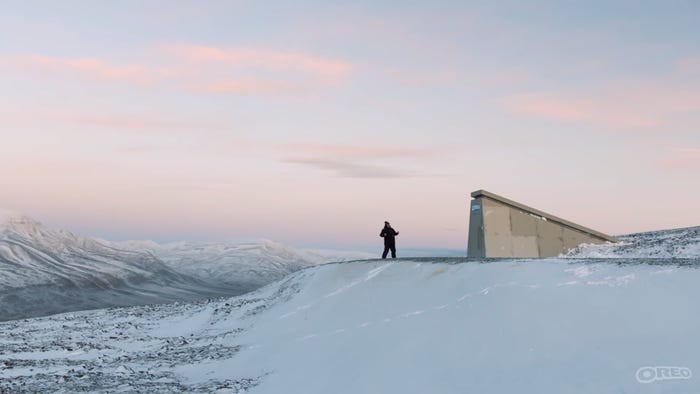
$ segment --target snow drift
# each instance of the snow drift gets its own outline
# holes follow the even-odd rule
[[[622,242],[594,245],[583,245],[567,253],[565,257],[592,258],[640,258],[644,259],[653,258],[671,259],[676,258],[698,258],[700,254],[700,227],[693,227],[669,230],[655,231],[621,236],[617,238]]]
[[[695,298],[700,295],[700,256],[664,258],[654,256],[607,259],[585,258],[478,262],[461,259],[410,259],[394,261],[364,261],[314,266],[295,273],[281,281],[239,297],[215,301],[84,312],[0,324],[0,391],[65,390],[171,392],[175,391],[275,393],[286,392],[323,393],[511,393],[515,392],[590,393],[686,393],[696,391],[700,365],[699,316],[695,311]],[[687,229],[679,239],[663,231],[647,237],[664,250],[687,251],[697,247],[696,229]],[[31,340],[22,333],[32,332]]]

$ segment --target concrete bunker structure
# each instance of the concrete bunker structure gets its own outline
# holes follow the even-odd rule
[[[557,256],[584,243],[592,243],[619,242],[616,238],[557,217],[484,190],[479,190],[472,193],[468,241],[468,258],[540,258]]]

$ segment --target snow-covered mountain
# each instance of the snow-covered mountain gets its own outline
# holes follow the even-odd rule
[[[360,252],[313,251],[297,249],[268,240],[262,240],[258,242],[246,243],[222,242],[185,242],[166,244],[159,244],[148,241],[129,241],[117,244],[131,249],[147,251],[157,256],[167,265],[180,272],[188,274],[211,283],[226,284],[224,285],[246,283],[256,288],[282,278],[291,273],[303,268],[322,263],[375,258],[376,255]]]
[[[0,257],[5,265],[0,282],[1,288],[15,288],[47,284],[68,284],[80,287],[88,284],[92,287],[109,287],[118,282],[150,277],[160,274],[169,274],[169,268],[151,254],[115,248],[107,244],[93,239],[80,237],[66,231],[49,229],[27,216],[8,217],[0,226]]]
[[[597,258],[510,259],[484,262],[450,258],[358,261],[309,267],[251,293],[237,297],[211,301],[81,312],[0,324],[0,391],[23,393],[40,391],[89,392],[354,393],[696,393],[700,371],[700,318],[695,301],[700,295],[700,254],[691,252],[700,246],[696,228],[629,236],[624,254]],[[671,251],[669,256],[660,259],[657,250]]]
[[[0,211],[0,321],[76,310],[179,301],[188,301],[210,297],[238,295],[279,279],[290,273],[313,264],[329,261],[327,256],[301,251],[268,241],[257,244],[205,243],[188,243],[161,245],[148,241],[117,243],[79,236],[67,231],[49,229],[30,217]]]
[[[152,254],[140,251],[122,249],[98,240],[81,237],[67,231],[49,229],[27,216],[5,214],[0,220],[0,320],[6,320],[76,310],[200,299],[206,297],[240,294],[251,287],[239,289],[214,286],[175,271]]]

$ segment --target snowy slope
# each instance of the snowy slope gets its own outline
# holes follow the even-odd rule
[[[0,324],[0,391],[25,392],[48,390],[108,392],[125,391],[167,392],[336,393],[697,393],[700,370],[700,314],[695,313],[700,287],[700,257],[696,254],[683,259],[657,258],[656,254],[647,257],[604,259],[587,258],[531,260],[506,260],[483,263],[461,259],[427,259],[351,262],[310,267],[247,295],[217,301],[83,312]],[[646,239],[667,250],[682,244],[685,251],[699,245],[692,231],[680,239],[663,232]]]

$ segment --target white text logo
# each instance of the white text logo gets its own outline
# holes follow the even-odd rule
[[[655,381],[677,379],[690,379],[692,376],[692,371],[688,367],[665,366],[646,366],[638,369],[636,373],[636,378],[639,383],[647,384]]]

